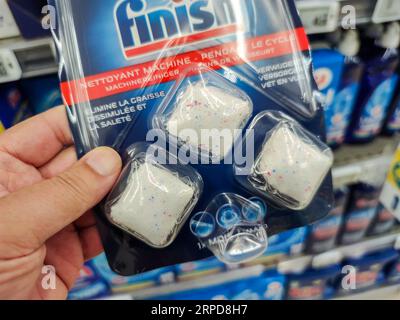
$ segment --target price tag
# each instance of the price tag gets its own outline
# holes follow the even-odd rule
[[[0,49],[0,83],[2,83],[19,80],[22,76],[22,72],[19,64],[14,53],[11,50],[7,49]]]
[[[392,21],[400,20],[400,1],[398,0],[378,0],[373,14],[372,21],[377,24],[380,23]]]
[[[339,23],[340,7],[339,3],[335,1],[297,1],[296,4],[304,26],[308,34],[324,33],[328,32],[332,32],[336,30]]]
[[[16,23],[7,3],[6,0],[0,0],[0,39],[13,37],[21,35],[20,34],[20,33]]]

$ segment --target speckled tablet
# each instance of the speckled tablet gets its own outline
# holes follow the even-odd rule
[[[132,166],[126,188],[118,199],[110,208],[110,218],[116,224],[151,246],[159,248],[168,246],[175,238],[182,224],[198,199],[199,193],[197,186],[188,180],[186,181],[176,174],[161,166],[145,162],[140,164],[136,163]]]
[[[323,152],[316,146],[298,136],[289,124],[280,124],[274,130],[271,136],[267,139],[257,160],[254,174],[261,175],[265,183],[263,189],[273,197],[279,198],[282,202],[293,209],[301,210],[308,206],[315,196],[332,165],[333,161],[331,152]]]
[[[224,158],[226,154],[230,151],[234,143],[235,137],[235,130],[241,129],[245,126],[253,111],[253,106],[251,100],[243,93],[239,90],[235,90],[228,88],[225,90],[214,85],[208,85],[201,82],[197,82],[183,90],[176,102],[176,106],[167,120],[166,127],[167,131],[181,141],[190,145],[195,148],[207,153],[218,159]],[[225,141],[218,136],[210,143],[209,142],[212,135],[202,130],[219,130],[219,132],[225,131],[224,136],[230,137],[229,141]],[[205,136],[208,141],[204,141],[200,138]],[[190,133],[191,132],[198,138],[194,139]]]

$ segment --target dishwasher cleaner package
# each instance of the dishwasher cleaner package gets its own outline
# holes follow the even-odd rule
[[[171,265],[208,258],[213,254],[222,262],[235,264],[249,261],[262,255],[268,247],[269,236],[309,224],[325,216],[331,209],[333,200],[331,175],[332,153],[325,143],[324,113],[319,102],[317,89],[313,79],[308,40],[297,13],[293,0],[174,0],[132,0],[108,1],[50,0],[57,8],[58,26],[54,34],[59,51],[61,88],[79,157],[99,146],[109,146],[118,151],[124,159],[124,171],[109,196],[96,208],[99,228],[108,260],[113,270],[122,275],[132,275]]]

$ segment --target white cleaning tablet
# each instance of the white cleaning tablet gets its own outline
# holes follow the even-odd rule
[[[213,85],[207,85],[202,82],[197,83],[189,86],[183,91],[179,95],[175,108],[169,117],[166,124],[166,128],[169,133],[198,150],[218,159],[222,159],[231,150],[234,143],[236,134],[235,130],[241,129],[245,126],[253,111],[253,106],[250,98],[240,91],[231,88],[225,90]],[[203,131],[206,130],[216,130],[214,135],[211,131]],[[223,136],[228,138],[221,138],[221,131]]]
[[[181,179],[179,176],[165,168],[150,163],[146,163],[133,165],[128,179],[126,188],[118,199],[110,208],[110,215],[113,222],[132,233],[137,237],[152,246],[161,248],[167,246],[175,237],[186,217],[190,213],[189,211],[197,200],[198,192],[195,185]]]
[[[332,165],[333,159],[331,152],[323,152],[316,146],[299,137],[289,124],[283,124],[277,126],[271,136],[266,142],[256,163],[256,174],[261,175],[267,184],[264,189],[273,196],[277,194],[281,201],[285,202],[291,208],[300,210],[308,206],[315,196]]]

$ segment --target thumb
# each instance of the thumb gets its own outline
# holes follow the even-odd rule
[[[118,154],[112,149],[103,147],[96,149],[89,153],[68,170],[56,177],[23,189],[4,198],[0,199],[0,241],[3,240],[7,243],[21,244],[23,248],[35,249],[39,247],[49,238],[76,220],[87,211],[92,208],[106,196],[116,181],[121,170],[121,160]]]

